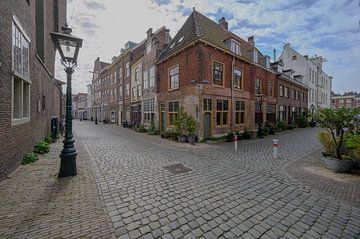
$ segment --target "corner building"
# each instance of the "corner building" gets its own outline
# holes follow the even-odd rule
[[[255,132],[259,121],[275,120],[277,97],[276,73],[270,68],[270,57],[262,54],[255,46],[254,37],[250,37],[246,41],[229,31],[228,24],[224,18],[220,19],[218,24],[196,11],[194,10],[169,45],[161,54],[157,63],[159,116],[159,122],[160,132],[175,126],[176,115],[177,109],[181,106],[197,120],[197,133],[200,139],[207,139],[213,136],[222,135],[232,131],[240,131],[249,130]],[[267,114],[265,109],[272,108],[274,117],[266,119]],[[262,96],[261,102],[257,101],[257,96]]]

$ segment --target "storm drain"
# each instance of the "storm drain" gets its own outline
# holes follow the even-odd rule
[[[184,165],[180,164],[172,164],[174,165],[170,165],[163,168],[174,174],[178,174],[185,173],[189,171],[191,171],[191,169],[185,167]]]

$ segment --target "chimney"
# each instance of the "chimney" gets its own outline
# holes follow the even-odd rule
[[[254,47],[255,47],[255,43],[254,36],[250,36],[249,38],[248,36],[248,43],[249,43]]]
[[[153,29],[151,28],[149,28],[146,33],[147,33],[147,37],[150,38],[152,34]]]
[[[276,61],[276,49],[273,49],[274,61],[275,63]]]
[[[290,43],[287,43],[284,45],[284,49],[290,48]]]
[[[228,23],[225,19],[225,17],[223,17],[219,20],[219,24],[224,30],[228,31]]]

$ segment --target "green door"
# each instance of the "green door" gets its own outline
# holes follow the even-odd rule
[[[204,139],[210,139],[211,137],[211,114],[210,112],[206,112],[204,115],[203,120],[203,135]]]

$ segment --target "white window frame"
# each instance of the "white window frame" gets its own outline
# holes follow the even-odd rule
[[[12,41],[11,45],[12,59],[11,65],[12,63],[11,90],[11,126],[13,126],[25,123],[30,122],[31,114],[31,109],[30,98],[31,92],[30,69],[30,46],[31,42],[30,38],[26,33],[20,22],[15,15],[13,15],[12,28]],[[14,43],[15,45],[14,32],[16,27],[21,34],[22,40],[26,40],[28,45],[27,62],[27,67],[28,71],[26,75],[22,73],[16,71],[14,67]],[[19,110],[22,117],[14,118],[14,86],[16,78],[20,81],[20,108]],[[27,103],[26,108],[27,106],[27,116],[24,117],[24,88],[24,84],[27,84],[27,100],[25,103]],[[21,52],[21,57],[23,58],[23,51]],[[23,59],[22,60],[21,59],[23,65]]]
[[[179,65],[176,65],[174,66],[170,68],[169,67],[168,73],[169,71],[169,90],[175,90],[179,89],[179,82],[180,84],[179,79],[180,81],[179,76]],[[177,82],[176,84],[174,80],[174,84],[172,84],[172,76],[174,76],[177,75]],[[176,69],[177,67],[177,74],[175,74],[171,75],[171,71]]]
[[[149,70],[149,88],[154,87],[155,85],[155,67],[156,66],[152,65]]]

